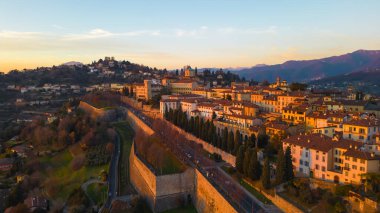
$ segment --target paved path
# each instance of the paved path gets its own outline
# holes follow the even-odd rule
[[[115,142],[115,149],[113,153],[109,169],[108,180],[109,187],[108,188],[108,195],[107,200],[103,208],[110,209],[112,201],[117,195],[118,172],[118,164],[120,156],[120,138],[118,134]]]
[[[85,193],[89,199],[91,203],[90,206],[93,206],[91,207],[95,206],[95,203],[94,202],[89,195],[87,191],[88,186],[95,183],[100,183],[104,184],[107,183],[97,179],[92,178],[94,179],[90,179],[81,185],[81,188]]]

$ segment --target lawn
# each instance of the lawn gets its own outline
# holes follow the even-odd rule
[[[243,179],[237,176],[235,170],[230,169],[231,167],[222,166],[222,169],[228,174],[235,180],[238,181],[241,186],[242,186],[254,196],[263,203],[266,204],[272,204],[271,200],[269,199],[261,193],[254,188],[248,183]],[[256,181],[251,183],[251,184],[255,184],[255,186],[256,186],[261,183],[258,182],[260,181]],[[266,192],[270,194],[271,193],[268,189]]]
[[[163,213],[197,213],[197,212],[196,208],[192,205],[188,205],[190,206],[182,207],[166,211]]]
[[[71,192],[75,189],[80,187],[82,183],[86,181],[91,178],[97,178],[98,176],[103,170],[108,171],[108,164],[99,166],[89,167],[84,166],[77,170],[72,170],[71,163],[73,159],[73,155],[69,152],[69,148],[59,153],[54,156],[45,156],[40,158],[41,165],[44,165],[44,169],[41,171],[45,178],[43,186],[48,197],[52,199],[59,199],[66,200]]]
[[[120,148],[121,150],[119,166],[119,195],[125,195],[129,193],[130,193],[131,189],[129,175],[129,156],[133,140],[134,135],[134,131],[133,130],[130,126],[128,122],[119,122],[113,124],[116,130],[120,137]]]
[[[241,180],[239,181],[240,185],[241,185],[253,195],[259,200],[263,203],[266,204],[272,204],[271,200],[270,200],[267,198],[261,193],[254,188],[244,180]]]
[[[105,202],[107,195],[107,184],[93,183],[94,184],[90,184],[87,189],[87,193],[90,198],[93,202],[99,206],[100,206]]]

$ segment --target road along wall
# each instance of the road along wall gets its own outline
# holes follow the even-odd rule
[[[222,159],[228,163],[235,167],[236,165],[236,157],[231,154],[226,152],[221,149],[210,144],[205,141],[200,139],[178,127],[168,121],[167,121],[164,119],[162,119],[182,134],[189,140],[196,142],[197,144],[201,144],[206,151],[210,153],[216,153],[220,155],[221,155]]]

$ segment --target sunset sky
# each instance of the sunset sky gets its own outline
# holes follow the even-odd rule
[[[380,49],[380,1],[239,1],[216,1],[212,0],[198,1],[119,1],[73,0],[58,1],[36,0],[2,0],[0,4],[0,71],[6,72],[12,69],[34,68],[38,66],[58,65],[70,61],[79,61],[85,63],[107,56],[113,56],[119,60],[126,60],[154,67],[173,69],[189,64],[195,67],[242,67],[260,64],[270,64],[281,63],[287,60],[310,59],[342,54],[360,49]]]

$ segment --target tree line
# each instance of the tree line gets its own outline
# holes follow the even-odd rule
[[[213,122],[209,120],[205,120],[199,116],[188,119],[187,114],[180,109],[175,109],[165,110],[164,117],[168,121],[199,138],[223,150],[236,156],[236,170],[244,176],[253,180],[261,180],[262,184],[264,188],[270,188],[271,184],[270,179],[270,171],[269,154],[268,152],[262,166],[259,160],[257,152],[259,148],[262,149],[266,148],[269,143],[269,137],[264,133],[259,133],[256,139],[255,133],[248,137],[247,135],[243,137],[239,130],[233,132],[226,127],[219,132]],[[286,147],[285,154],[281,145],[278,151],[277,149],[276,174],[275,184],[277,185],[292,180],[294,177],[290,147]]]

